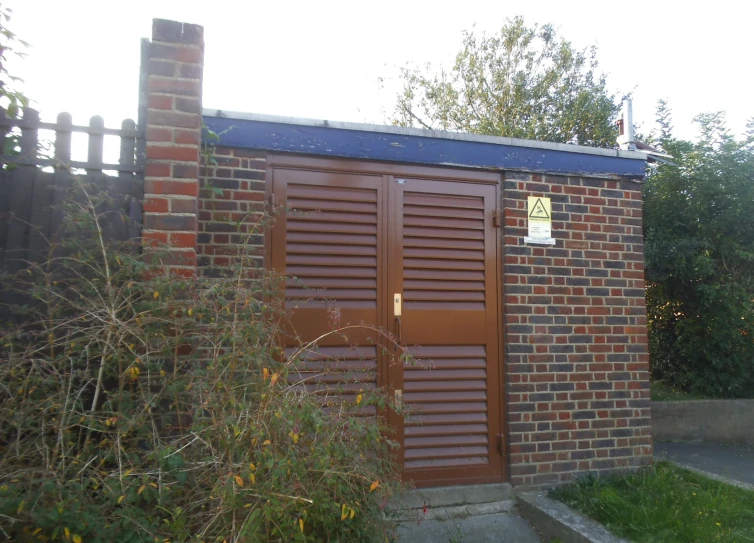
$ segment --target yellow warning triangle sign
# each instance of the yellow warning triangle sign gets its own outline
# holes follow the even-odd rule
[[[529,218],[548,220],[551,218],[547,211],[545,206],[542,201],[540,197],[536,201],[529,213]]]

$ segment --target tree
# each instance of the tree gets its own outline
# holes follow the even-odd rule
[[[4,108],[8,117],[17,119],[20,109],[29,105],[29,100],[21,91],[17,89],[16,85],[22,83],[21,79],[10,74],[7,67],[7,61],[11,56],[24,57],[23,48],[29,47],[27,43],[17,37],[7,26],[12,14],[11,10],[0,5],[0,107]],[[15,154],[18,141],[18,134],[6,134],[1,142],[0,155],[6,155]]]
[[[13,32],[8,29],[8,23],[11,17],[11,10],[0,6],[0,106],[4,107],[7,111],[9,116],[15,116],[19,108],[29,106],[28,98],[14,86],[23,81],[19,78],[8,73],[7,64],[8,59],[12,56],[24,57],[23,48],[28,47],[27,43],[19,39]]]
[[[674,157],[673,164],[663,164],[649,172],[644,191],[644,225],[646,257],[647,303],[649,321],[651,365],[654,378],[662,379],[680,388],[713,396],[730,397],[754,397],[754,119],[749,122],[749,133],[737,141],[726,128],[724,115],[718,112],[699,115],[695,120],[700,129],[700,140],[692,143],[672,136],[671,115],[666,103],[660,102],[658,109],[659,131],[655,132],[653,142]]]
[[[434,72],[430,64],[423,70],[408,66],[401,69],[400,76],[403,84],[391,122],[400,125],[597,146],[613,147],[617,136],[615,121],[619,108],[615,95],[608,92],[604,74],[599,74],[595,47],[577,50],[550,25],[527,27],[521,17],[506,20],[499,33],[492,35],[464,32],[463,45],[451,69]]]

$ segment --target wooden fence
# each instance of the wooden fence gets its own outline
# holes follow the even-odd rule
[[[38,111],[24,107],[21,118],[11,118],[0,108],[0,143],[6,142],[5,149],[0,148],[0,269],[12,272],[23,266],[25,261],[36,261],[46,257],[50,244],[58,241],[63,222],[62,201],[78,193],[73,189],[76,176],[97,188],[99,193],[108,195],[107,214],[102,226],[109,241],[124,241],[138,237],[141,221],[143,185],[144,134],[131,119],[124,120],[120,129],[105,128],[102,117],[93,116],[88,126],[73,125],[71,114],[59,113],[56,123],[40,122]],[[72,160],[72,133],[88,134],[88,152],[86,161]],[[103,155],[105,136],[120,137],[120,154],[118,163],[105,163]],[[45,142],[40,140],[40,130],[55,134],[53,149],[45,149]]]

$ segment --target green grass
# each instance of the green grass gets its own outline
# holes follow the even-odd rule
[[[692,400],[707,399],[703,396],[686,392],[675,389],[659,381],[651,382],[651,401],[677,401]]]
[[[639,543],[661,543],[754,542],[754,492],[745,490],[715,481],[665,462],[661,462],[635,473],[602,478],[590,477],[556,489],[550,495],[600,522],[615,534]]]

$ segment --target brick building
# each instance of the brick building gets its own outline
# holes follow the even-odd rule
[[[579,474],[645,465],[652,460],[641,210],[641,190],[646,154],[515,139],[201,110],[203,40],[201,27],[156,19],[144,66],[148,92],[144,238],[170,244],[176,256],[170,263],[178,273],[193,275],[222,265],[271,203],[280,211],[274,225],[252,239],[259,248],[259,264],[297,278],[285,287],[300,334],[316,337],[327,325],[327,311],[337,308],[343,321],[382,327],[400,339],[419,363],[399,364],[379,338],[355,338],[349,345],[325,344],[321,348],[349,367],[358,366],[368,385],[385,387],[415,414],[408,418],[386,415],[400,442],[405,476],[423,485],[510,481],[514,486],[556,484]],[[201,124],[222,135],[210,165],[200,168]],[[532,238],[531,196],[550,205],[543,211],[552,235]]]

